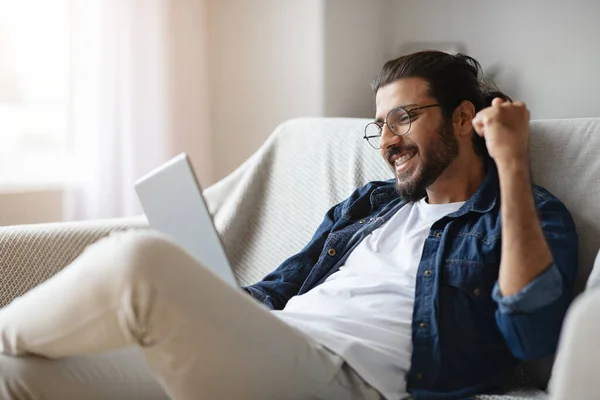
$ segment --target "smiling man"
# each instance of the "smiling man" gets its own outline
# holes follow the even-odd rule
[[[418,398],[460,398],[495,387],[521,360],[540,358],[554,353],[562,321],[572,296],[572,284],[577,268],[577,237],[574,224],[566,208],[545,189],[532,185],[528,161],[529,113],[523,102],[512,103],[503,93],[490,91],[480,82],[480,65],[470,57],[430,51],[408,55],[387,63],[373,86],[376,93],[376,120],[365,128],[365,139],[378,150],[397,176],[393,182],[373,182],[357,190],[349,199],[330,210],[311,243],[298,255],[285,262],[278,270],[247,290],[274,309],[283,320],[305,332],[345,359],[361,376],[387,398],[400,398],[406,390]]]
[[[563,318],[572,296],[572,283],[577,269],[577,237],[571,216],[562,203],[545,190],[532,184],[528,160],[529,113],[524,103],[512,102],[500,92],[489,92],[481,82],[479,64],[471,57],[430,51],[411,54],[386,63],[374,85],[376,96],[376,120],[365,128],[365,138],[396,174],[392,181],[368,183],[329,211],[307,246],[258,283],[243,289],[267,308],[222,283],[164,237],[149,233],[110,237],[89,250],[63,272],[0,312],[0,352],[14,356],[30,354],[59,358],[137,345],[143,350],[146,361],[168,394],[174,399],[284,399],[288,398],[355,399],[460,399],[498,387],[520,360],[540,358],[554,353]],[[28,391],[25,377],[4,374],[13,365],[8,357],[0,357],[0,394],[13,399]],[[52,293],[73,293],[65,299],[46,306],[46,315],[34,320],[29,318]]]

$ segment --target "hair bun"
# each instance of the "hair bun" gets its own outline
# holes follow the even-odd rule
[[[486,106],[491,106],[492,102],[494,98],[500,98],[505,101],[512,101],[512,99],[508,96],[500,91],[495,87],[490,87],[486,85],[482,89]]]

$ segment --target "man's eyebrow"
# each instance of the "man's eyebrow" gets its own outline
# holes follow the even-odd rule
[[[410,104],[401,105],[393,107],[392,110],[401,107],[406,109],[410,112],[410,108],[419,107],[419,105],[414,103],[410,103]],[[376,117],[374,121],[375,122],[383,122],[384,120],[384,118],[380,117]],[[386,115],[387,117],[387,114]]]
[[[418,104],[412,103],[410,104],[409,104],[404,105],[400,106],[406,109],[415,108],[413,107],[418,107]]]

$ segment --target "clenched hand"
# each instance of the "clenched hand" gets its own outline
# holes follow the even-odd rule
[[[524,102],[513,102],[505,101],[499,98],[495,98],[492,102],[491,106],[480,111],[473,119],[472,123],[477,134],[484,137],[489,154],[497,164],[515,162],[527,162],[529,143],[529,125],[530,113]]]

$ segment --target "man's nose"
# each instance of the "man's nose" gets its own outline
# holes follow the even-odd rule
[[[391,131],[387,123],[383,125],[381,136],[381,143],[380,145],[381,149],[386,149],[392,146],[398,145],[403,142],[403,137],[396,135]]]

